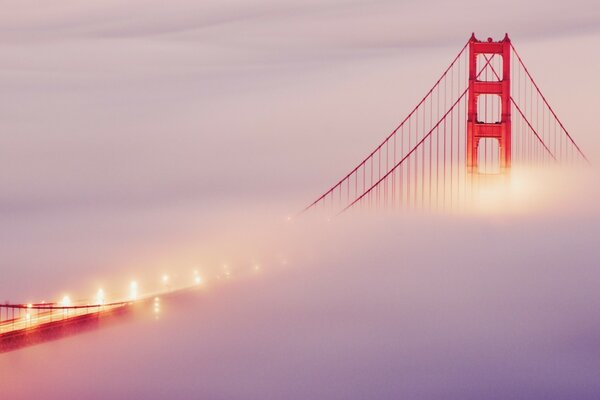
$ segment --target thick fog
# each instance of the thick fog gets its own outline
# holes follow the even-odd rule
[[[0,356],[0,399],[61,398],[355,399],[374,398],[433,399],[596,399],[600,391],[599,251],[600,221],[598,166],[600,143],[595,126],[599,94],[600,7],[590,0],[560,4],[508,2],[493,16],[475,2],[309,1],[302,2],[234,1],[144,1],[83,3],[62,0],[46,3],[4,1],[0,16],[0,123],[0,300],[15,302],[52,301],[68,293],[73,299],[87,299],[101,286],[113,299],[125,296],[130,280],[138,280],[142,291],[156,290],[164,273],[176,284],[189,284],[196,269],[206,280],[195,294],[164,301],[159,318],[150,314],[106,328]],[[549,101],[592,163],[591,168],[576,170],[517,171],[507,192],[488,191],[468,207],[455,211],[349,212],[332,219],[297,212],[377,145],[427,91],[474,31],[481,38],[502,38],[507,31]]]

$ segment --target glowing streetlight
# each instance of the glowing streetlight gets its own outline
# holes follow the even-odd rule
[[[201,285],[203,282],[203,278],[199,275],[198,271],[194,271],[194,281],[195,285]]]
[[[67,295],[65,295],[59,303],[59,305],[63,307],[67,307],[71,306],[71,301],[69,296]]]
[[[96,296],[96,304],[101,305],[103,305],[105,301],[105,294],[103,290],[103,289],[100,288],[97,293]]]
[[[138,297],[138,284],[136,281],[132,281],[130,284],[130,288],[129,297],[130,300],[135,301]]]

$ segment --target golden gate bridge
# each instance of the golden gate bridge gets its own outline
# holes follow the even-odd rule
[[[507,176],[514,166],[538,166],[586,164],[588,160],[546,99],[507,35],[501,41],[479,41],[474,33],[433,86],[393,131],[358,164],[305,208],[303,212],[316,209],[339,212],[355,207],[420,207],[437,208],[463,200],[480,178],[489,175]],[[0,352],[13,350],[60,336],[71,328],[77,330],[86,325],[96,326],[102,318],[126,314],[136,304],[152,303],[159,308],[159,297],[151,295],[145,297],[108,303],[101,301],[72,304],[65,301],[58,303],[0,304]]]
[[[302,212],[318,209],[336,213],[345,211],[353,207],[403,207],[438,208],[464,201],[482,177],[494,175],[508,176],[512,166],[533,167],[555,164],[587,164],[588,160],[548,102],[507,35],[501,41],[480,41],[473,34],[432,87],[415,107],[385,139],[359,163],[306,207]]]

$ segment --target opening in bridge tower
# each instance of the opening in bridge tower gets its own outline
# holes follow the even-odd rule
[[[469,42],[469,76],[466,156],[467,172],[471,174],[479,172],[479,146],[482,139],[486,141],[490,140],[497,141],[498,152],[497,157],[500,172],[507,172],[511,166],[511,122],[510,63],[511,43],[507,34],[501,41],[495,42],[490,38],[485,41],[479,41],[473,33]],[[494,121],[482,115],[488,111],[482,112],[482,104],[484,97],[493,97],[499,104],[500,111]],[[482,76],[480,71],[486,68],[494,58],[501,58],[503,67],[498,71],[492,68],[492,73],[489,79]]]

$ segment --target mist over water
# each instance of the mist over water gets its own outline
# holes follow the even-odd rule
[[[577,191],[547,201],[544,209],[522,211],[517,207],[504,211],[494,208],[469,213],[392,211],[346,213],[328,222],[316,214],[290,220],[272,215],[286,207],[257,202],[243,213],[226,204],[214,218],[217,224],[182,221],[167,271],[176,279],[185,279],[197,263],[207,283],[197,294],[163,302],[158,320],[149,312],[135,321],[1,356],[2,391],[10,398],[31,398],[43,387],[47,398],[78,396],[89,398],[193,398],[199,395],[211,398],[398,398],[595,398],[600,388],[598,383],[600,322],[593,311],[600,306],[597,291],[599,280],[597,240],[600,234],[598,208],[586,201],[597,190],[577,185]],[[162,249],[146,244],[147,267],[136,268],[149,286],[159,275]],[[108,287],[127,283],[122,268],[116,268]],[[98,275],[100,270],[87,269],[81,277]],[[224,263],[232,273],[230,279],[222,275]],[[190,209],[180,211],[186,216],[194,214]],[[212,235],[200,236],[210,226]]]
[[[596,2],[576,1],[567,13],[557,5],[534,1],[526,7],[543,9],[548,21],[517,18],[482,20],[466,31],[466,17],[443,2],[419,3],[318,1],[298,5],[257,1],[246,4],[178,1],[168,14],[153,0],[74,5],[64,1],[32,10],[24,3],[10,5],[14,12],[2,14],[0,83],[6,100],[0,108],[0,301],[24,302],[92,297],[101,286],[109,298],[125,297],[130,280],[137,280],[143,293],[161,289],[160,276],[168,273],[174,284],[191,284],[196,268],[206,283],[191,296],[163,301],[158,319],[150,310],[133,321],[0,356],[0,399],[63,398],[353,399],[376,398],[429,399],[596,399],[600,390],[599,251],[600,224],[598,159],[600,142],[593,128],[600,81],[593,79],[598,54],[586,52],[589,62],[580,62],[582,51],[599,45]],[[593,164],[585,169],[515,169],[508,184],[490,183],[457,209],[351,210],[333,219],[329,213],[295,214],[370,151],[423,95],[475,29],[480,37],[500,38],[507,30],[548,98]],[[398,24],[398,15],[413,15],[405,24]],[[562,53],[561,61],[548,59]]]

